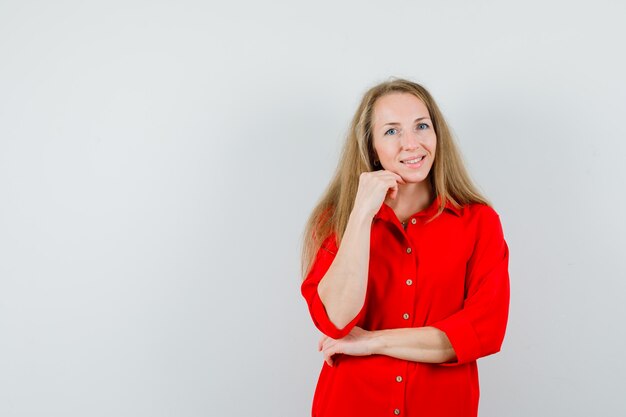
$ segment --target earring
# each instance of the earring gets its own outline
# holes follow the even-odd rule
[[[380,163],[378,159],[374,160],[374,166],[379,166]]]

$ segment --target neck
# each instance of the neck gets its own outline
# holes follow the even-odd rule
[[[388,197],[385,199],[385,203],[392,208],[399,220],[403,221],[411,215],[422,210],[430,205],[434,194],[428,180],[425,180],[419,183],[403,184],[398,184],[398,192],[395,200],[393,200]]]

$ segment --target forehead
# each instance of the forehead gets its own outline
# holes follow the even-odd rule
[[[379,97],[376,101],[373,108],[373,124],[392,122],[412,121],[418,118],[430,116],[427,108],[423,101],[418,98],[413,94],[401,92],[392,92]]]

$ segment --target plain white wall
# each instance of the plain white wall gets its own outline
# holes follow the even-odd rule
[[[623,52],[625,3],[616,1],[431,2],[420,1],[266,2],[138,1],[0,1],[0,416],[307,416],[322,360],[315,348],[318,337],[299,292],[300,235],[307,216],[332,175],[348,123],[364,90],[390,76],[406,76],[428,87],[451,124],[472,176],[499,211],[511,253],[512,308],[506,340],[501,353],[481,360],[481,416],[626,416],[624,350],[626,223],[624,218],[626,63]]]

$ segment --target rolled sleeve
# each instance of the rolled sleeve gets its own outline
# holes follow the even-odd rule
[[[350,322],[344,327],[340,329],[335,326],[330,319],[318,293],[317,289],[319,283],[326,273],[335,258],[337,251],[337,247],[334,233],[323,242],[315,257],[309,272],[305,278],[301,286],[301,292],[307,303],[311,317],[316,327],[324,334],[334,339],[340,339],[347,335],[355,326],[362,315],[362,311]]]
[[[450,316],[430,325],[444,332],[447,336],[457,356],[456,361],[440,364],[446,366],[464,364],[500,351],[506,329],[508,319],[510,295],[510,286],[508,269],[509,257],[509,249],[504,237],[499,216],[492,208],[485,206],[479,218],[476,243],[466,270],[466,295],[463,308]]]

